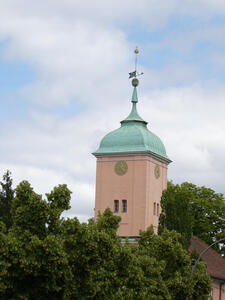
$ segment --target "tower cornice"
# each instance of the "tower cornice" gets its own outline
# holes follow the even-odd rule
[[[95,152],[91,153],[97,158],[106,157],[117,157],[134,156],[148,156],[153,158],[163,163],[169,164],[173,161],[169,159],[168,159],[156,154],[156,153],[149,151],[135,151],[131,152],[118,152],[112,153],[114,152],[108,153],[99,153]]]

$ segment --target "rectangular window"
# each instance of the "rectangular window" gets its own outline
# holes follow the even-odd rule
[[[157,204],[157,216],[159,216],[159,204]]]
[[[154,202],[153,214],[156,215],[156,202]]]
[[[115,213],[119,212],[119,200],[114,200],[114,211]]]
[[[122,212],[127,212],[127,200],[122,200]]]

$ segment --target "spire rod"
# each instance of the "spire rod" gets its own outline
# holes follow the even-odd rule
[[[133,87],[132,100],[131,98],[132,105],[132,109],[128,117],[122,121],[121,122],[122,126],[127,123],[130,122],[137,122],[145,125],[146,127],[147,123],[147,122],[142,119],[139,115],[137,111],[136,105],[138,101],[137,90],[137,86],[139,85],[139,81],[137,77],[138,76],[144,74],[142,73],[138,73],[137,70],[137,58],[139,51],[137,45],[134,51],[135,55],[135,71],[129,73],[129,79],[132,78],[133,78],[131,82]]]
[[[135,55],[135,73],[137,73],[137,57],[139,52],[138,47],[137,45],[134,51]]]
[[[145,74],[142,72],[143,73],[138,73],[137,68],[137,61],[139,50],[137,45],[134,51],[135,55],[135,71],[131,72],[129,72],[129,79],[132,78],[137,78],[135,77]]]

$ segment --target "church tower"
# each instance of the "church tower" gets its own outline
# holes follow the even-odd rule
[[[139,82],[137,78],[137,70],[131,73],[129,77],[134,77],[132,81],[133,88],[132,101],[132,109],[128,117],[121,121],[121,127],[107,134],[102,140],[98,150],[92,154],[97,158],[96,181],[95,218],[96,220],[99,210],[102,214],[106,208],[110,208],[115,215],[121,216],[121,222],[118,231],[118,235],[122,237],[139,237],[139,229],[146,230],[152,223],[155,231],[157,232],[159,213],[160,215],[160,199],[163,191],[167,185],[167,169],[168,165],[171,161],[168,157],[164,146],[161,139],[147,129],[147,122],[142,119],[138,113],[136,107],[138,102],[137,89]]]

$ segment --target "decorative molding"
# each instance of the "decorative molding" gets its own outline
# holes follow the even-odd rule
[[[167,164],[167,165],[172,162],[170,159],[167,159],[154,153],[150,151],[144,151],[140,152],[136,151],[138,152],[125,152],[107,153],[95,153],[97,152],[91,153],[97,158],[106,157],[110,157],[127,156],[149,156],[153,158],[157,159],[157,160]]]
[[[168,169],[168,167],[161,164],[159,164],[156,162],[150,159],[122,159],[127,162],[132,161],[148,161],[156,165],[158,165],[163,168]],[[100,160],[96,161],[99,163],[110,162],[117,162],[121,160],[121,159],[116,160],[116,159],[112,160]]]

